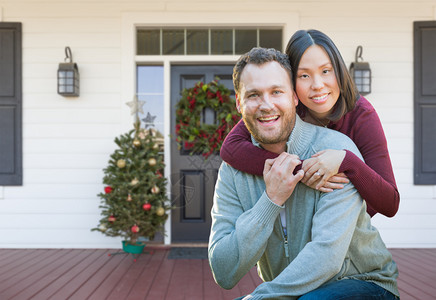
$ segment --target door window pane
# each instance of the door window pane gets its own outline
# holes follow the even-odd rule
[[[212,29],[211,32],[211,54],[215,55],[232,54],[233,54],[233,30],[229,29]]]
[[[207,55],[209,50],[208,35],[208,30],[189,30],[188,28],[187,33],[187,54],[196,55]]]
[[[257,30],[247,30],[243,29],[245,30],[235,30],[235,54],[242,54],[247,52],[251,50],[252,48],[257,46]]]
[[[259,32],[259,45],[260,47],[269,48],[273,48],[277,50],[282,51],[282,30],[278,29],[260,29]]]
[[[137,33],[137,55],[159,55],[160,53],[160,31],[159,29],[153,30],[147,30],[139,29]]]
[[[181,30],[175,29],[174,30],[170,29],[165,29],[167,30],[163,30],[163,51],[162,51],[164,55],[183,55],[184,53],[184,31],[182,28]]]

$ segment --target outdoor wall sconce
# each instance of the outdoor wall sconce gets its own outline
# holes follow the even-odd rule
[[[57,84],[58,88],[57,89],[59,94],[66,97],[78,97],[80,93],[79,80],[80,78],[77,64],[73,62],[72,54],[70,47],[65,47],[65,55],[66,53],[65,63],[60,63],[57,74]]]
[[[371,70],[368,62],[363,62],[362,54],[363,48],[359,45],[356,50],[355,58],[355,62],[351,63],[350,68],[350,73],[355,83],[358,90],[361,95],[366,95],[371,93]],[[357,61],[360,59],[362,61]]]

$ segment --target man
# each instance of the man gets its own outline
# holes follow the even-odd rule
[[[238,60],[234,69],[233,79],[237,100],[237,106],[247,127],[250,131],[255,145],[280,154],[278,158],[266,161],[263,178],[238,171],[224,162],[221,166],[216,186],[212,214],[212,225],[209,243],[209,262],[216,281],[222,288],[231,289],[256,263],[263,282],[246,299],[367,299],[396,299],[399,295],[396,282],[398,270],[376,229],[371,226],[364,202],[352,184],[347,184],[342,188],[326,194],[312,189],[299,182],[303,176],[303,170],[293,174],[295,168],[300,162],[299,158],[305,159],[322,149],[348,149],[361,157],[356,147],[350,139],[338,132],[303,122],[294,112],[298,102],[291,83],[291,69],[286,55],[272,49],[254,48]]]

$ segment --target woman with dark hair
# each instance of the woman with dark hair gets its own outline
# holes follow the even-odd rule
[[[364,97],[360,96],[339,51],[331,39],[322,32],[315,30],[299,30],[291,38],[286,49],[293,71],[293,85],[299,101],[297,108],[297,114],[305,121],[315,125],[327,127],[343,133],[352,139],[359,149],[365,161],[365,163],[349,151],[328,149],[320,151],[312,157],[305,160],[302,165],[305,175],[301,181],[307,185],[325,192],[329,192],[342,187],[342,183],[346,183],[350,180],[367,203],[367,210],[371,217],[378,212],[390,218],[396,214],[399,204],[399,193],[397,189],[383,129],[379,118],[373,107]],[[235,168],[262,177],[265,160],[276,158],[277,155],[252,145],[250,134],[242,119],[232,130],[226,138],[222,146],[220,154],[223,160]]]

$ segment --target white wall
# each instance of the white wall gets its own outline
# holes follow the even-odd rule
[[[114,147],[113,139],[130,126],[130,114],[126,102],[126,89],[134,89],[134,74],[123,77],[123,70],[133,69],[135,57],[125,57],[123,43],[133,31],[123,27],[123,17],[130,13],[180,13],[180,26],[193,22],[190,18],[182,19],[186,14],[217,15],[226,23],[231,23],[239,18],[231,13],[257,12],[254,22],[262,20],[262,15],[271,20],[276,13],[298,15],[298,27],[303,29],[316,28],[330,35],[340,49],[348,65],[353,60],[357,45],[363,45],[363,58],[370,63],[373,73],[373,92],[367,97],[378,111],[385,130],[401,198],[400,212],[392,219],[379,216],[372,218],[389,247],[436,247],[436,186],[413,186],[413,21],[436,19],[436,0],[332,1],[247,1],[243,0],[205,1],[68,0],[1,0],[0,5],[0,20],[23,22],[23,141],[24,186],[0,188],[0,247],[119,247],[119,241],[88,230],[96,225],[99,218],[99,200],[96,195],[102,190],[102,172]],[[81,96],[75,100],[62,97],[56,94],[56,71],[59,63],[64,61],[64,46],[71,46],[74,60],[79,64],[81,79]]]

